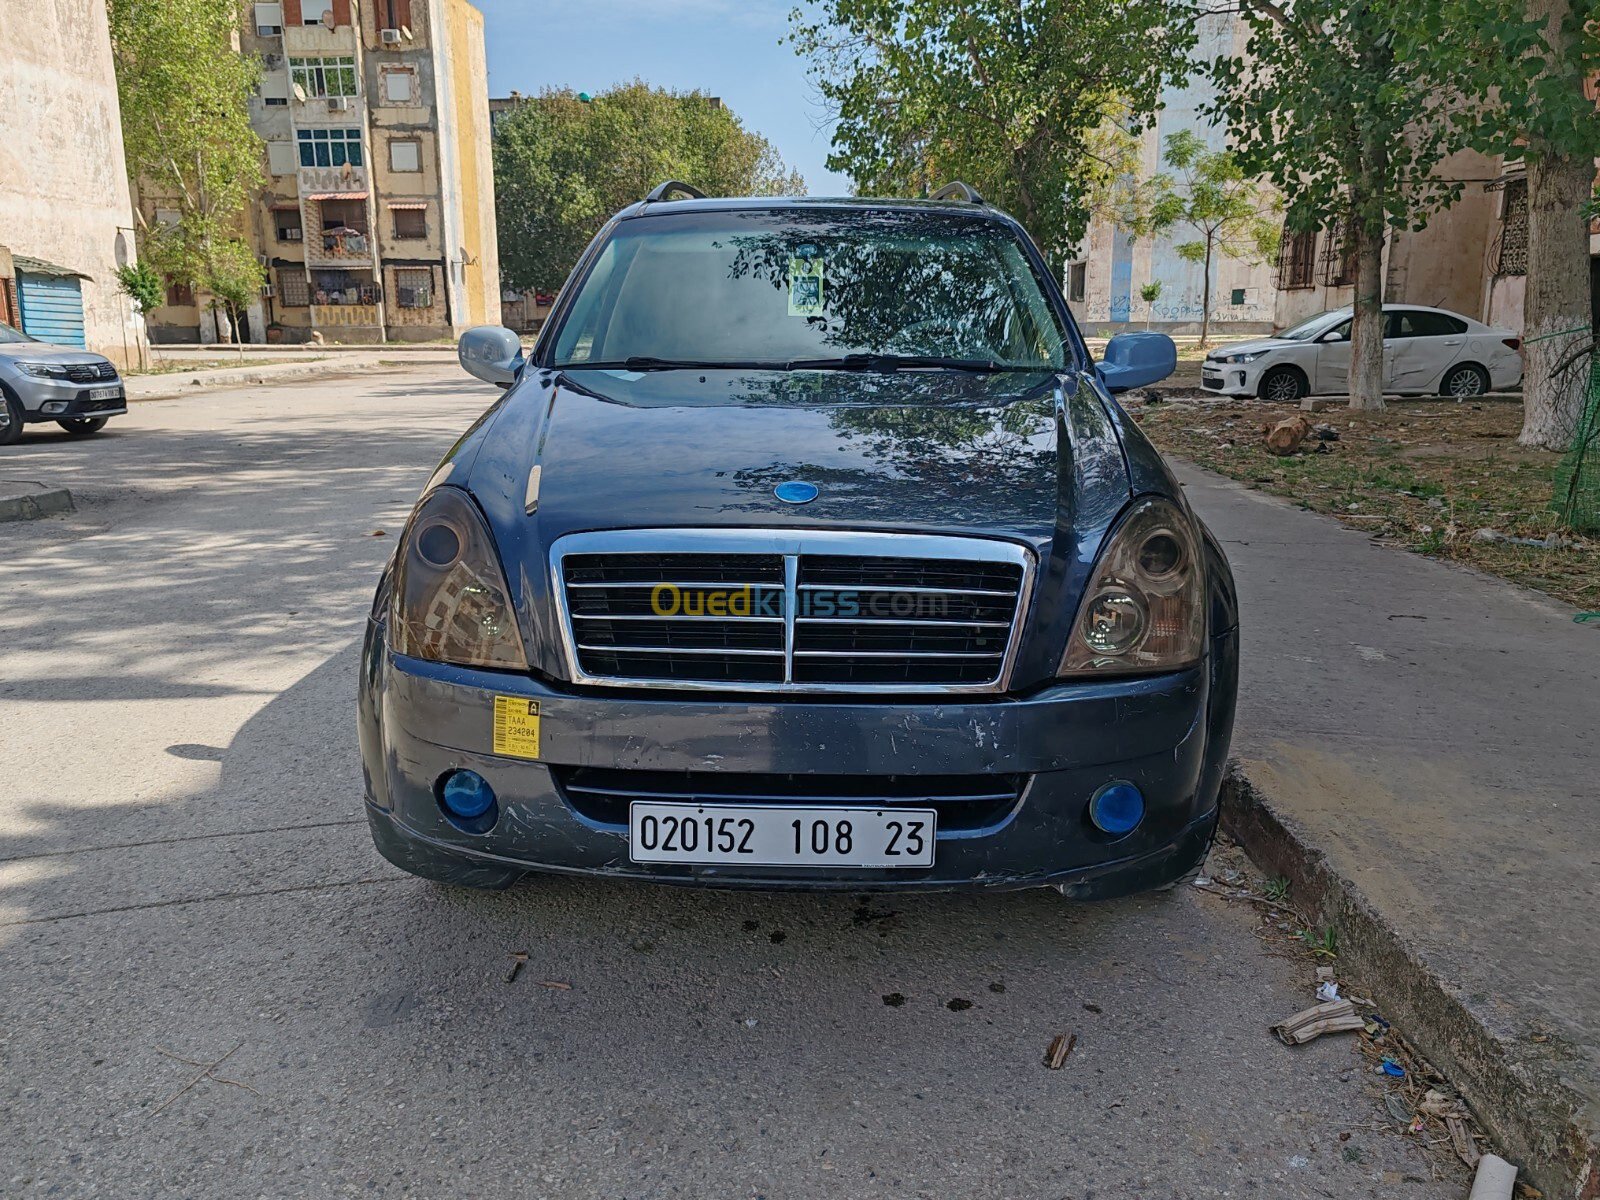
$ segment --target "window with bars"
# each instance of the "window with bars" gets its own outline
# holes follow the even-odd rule
[[[1499,238],[1496,273],[1502,275],[1526,275],[1529,231],[1527,182],[1525,178],[1510,180],[1505,184],[1502,208],[1502,221]]]
[[[303,271],[297,268],[280,268],[277,272],[277,292],[280,305],[284,307],[308,307],[310,302],[308,284]]]
[[[1357,251],[1354,223],[1348,218],[1339,225],[1328,231],[1322,257],[1324,285],[1334,287],[1353,285],[1355,281]]]
[[[395,285],[398,308],[432,308],[433,272],[428,268],[395,268]]]
[[[353,166],[363,166],[363,157],[359,129],[302,129],[297,131],[300,165],[304,167]]]
[[[300,88],[306,98],[319,97],[352,97],[357,95],[357,80],[354,56],[318,56],[314,57],[293,57],[289,59],[292,82]]]
[[[1285,229],[1279,255],[1277,285],[1281,289],[1305,289],[1315,286],[1315,257],[1317,236],[1315,230],[1304,233],[1293,233]]]

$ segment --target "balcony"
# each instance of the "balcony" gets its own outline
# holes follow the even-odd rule
[[[325,329],[369,327],[375,328],[380,326],[380,310],[377,304],[341,304],[315,305],[309,307],[311,325],[316,328]]]

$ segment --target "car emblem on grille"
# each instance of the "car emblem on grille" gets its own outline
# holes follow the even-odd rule
[[[804,504],[816,498],[819,493],[817,486],[803,481],[789,481],[777,485],[774,489],[774,493],[781,501],[792,504]]]

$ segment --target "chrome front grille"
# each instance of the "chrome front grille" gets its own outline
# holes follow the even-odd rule
[[[553,547],[552,558],[572,674],[580,682],[625,686],[688,687],[770,691],[993,691],[1005,686],[1032,572],[1032,555],[1012,543],[957,537],[827,531],[793,533],[765,530],[629,530],[567,536]]]

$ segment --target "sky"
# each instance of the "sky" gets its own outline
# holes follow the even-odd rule
[[[817,127],[826,117],[793,47],[778,42],[788,32],[788,16],[796,0],[471,0],[485,16],[490,95],[503,96],[514,90],[530,95],[550,86],[596,93],[638,77],[652,85],[718,95],[749,129],[769,139],[787,164],[800,170],[812,195],[849,193],[849,179],[825,169],[830,132]]]

